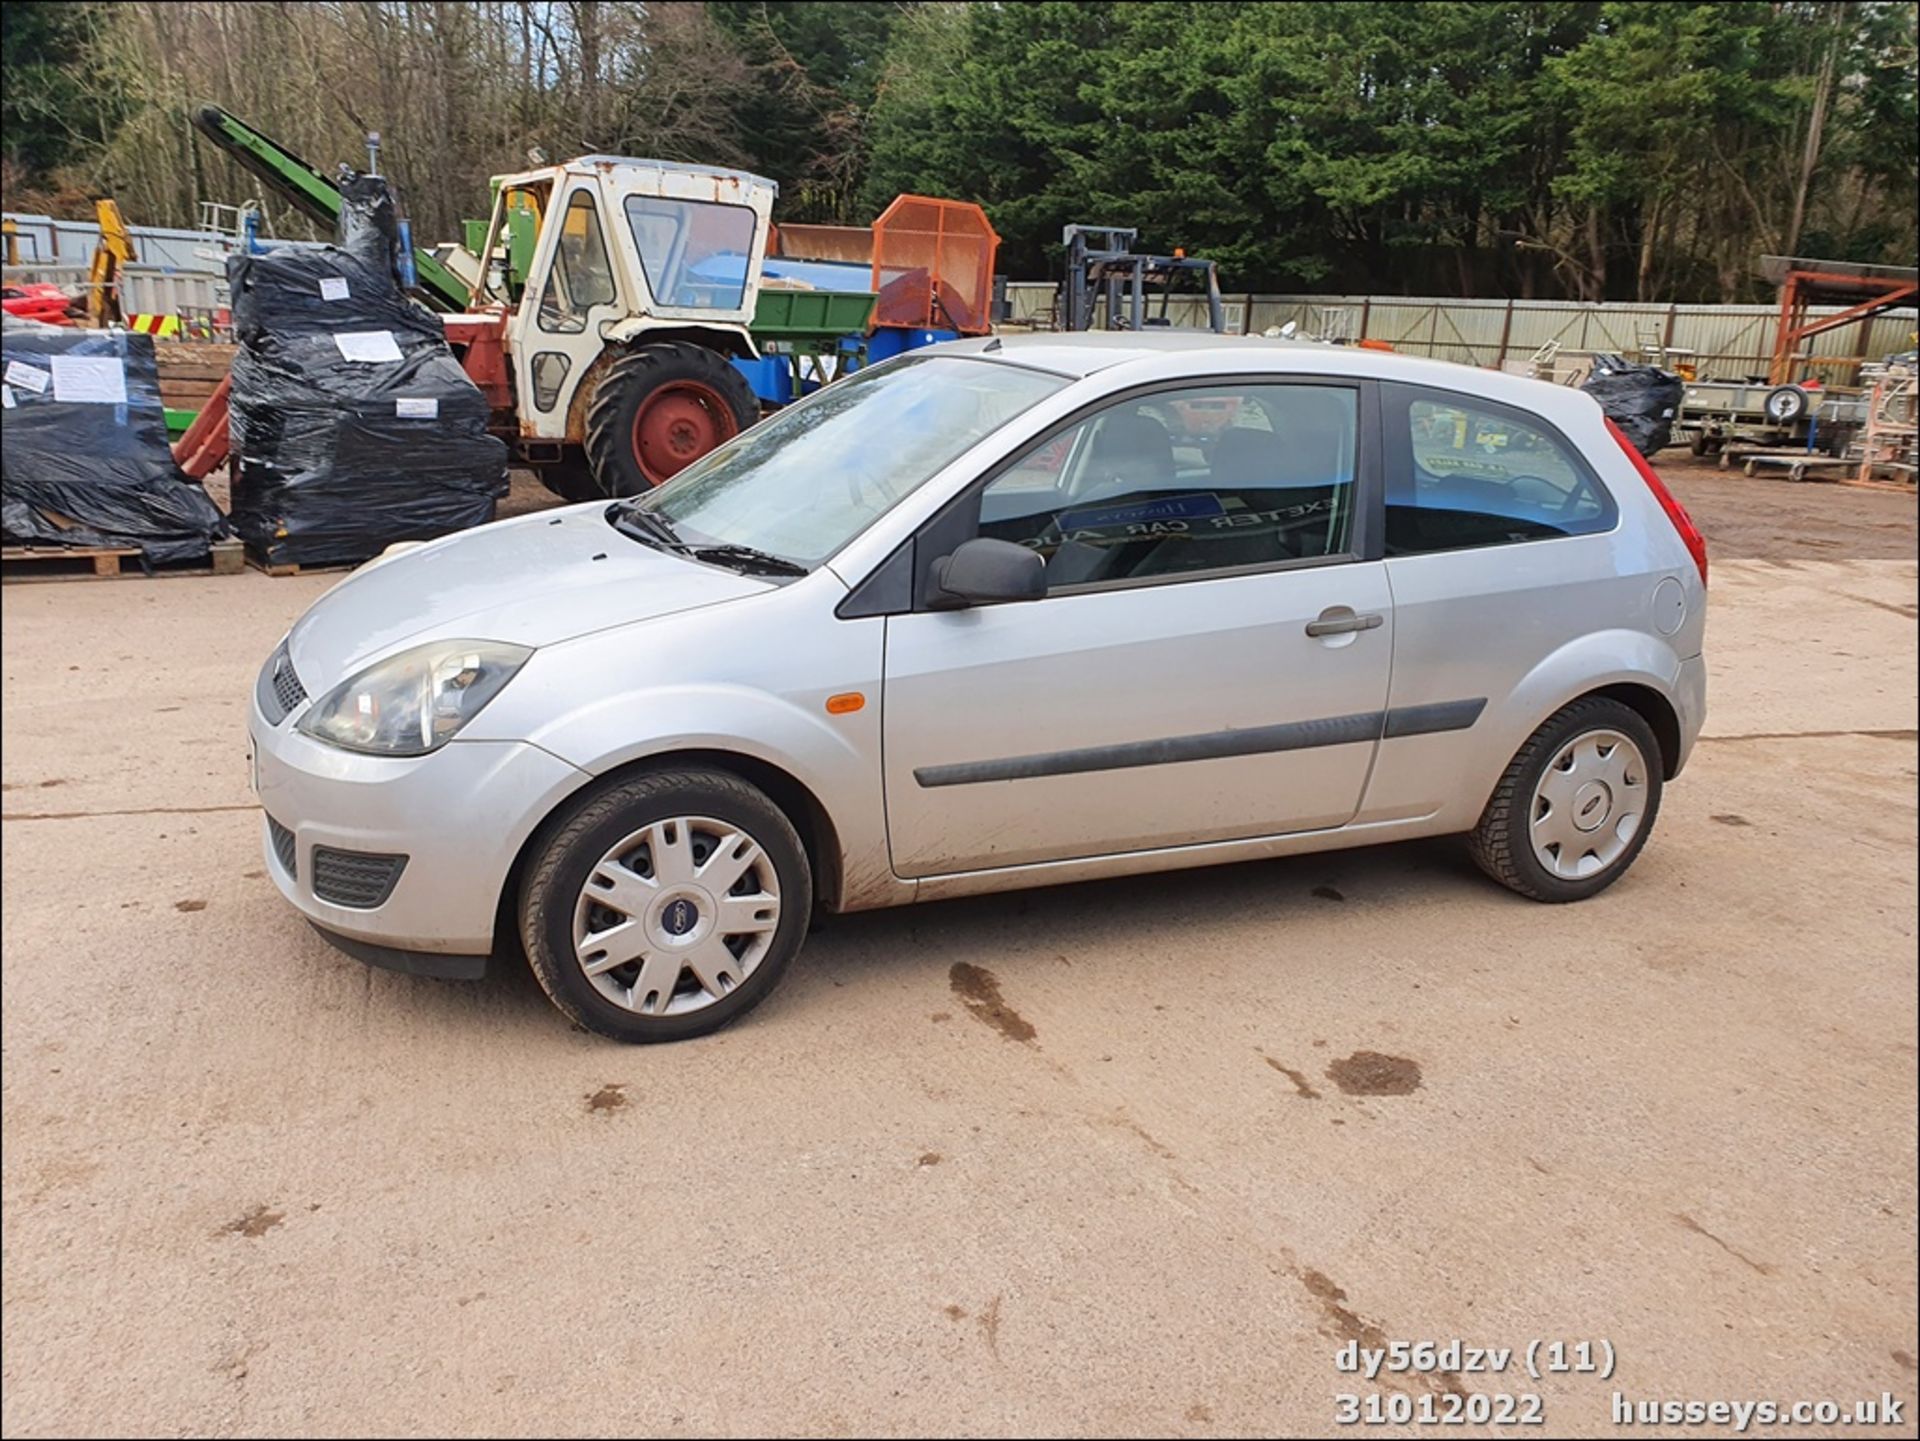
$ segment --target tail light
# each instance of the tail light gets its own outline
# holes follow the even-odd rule
[[[1645,458],[1611,419],[1605,419],[1606,427],[1661,507],[1681,538],[1698,569],[1703,585],[1707,584],[1709,564],[1706,539],[1686,510],[1667,488]]]

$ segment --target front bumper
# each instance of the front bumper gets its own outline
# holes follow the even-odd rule
[[[489,959],[487,955],[462,955],[405,950],[358,940],[326,929],[309,921],[317,933],[342,952],[370,966],[402,973],[439,979],[476,980],[484,977]]]
[[[326,745],[294,730],[291,717],[276,726],[268,722],[255,701],[250,716],[257,790],[263,810],[262,842],[267,870],[285,897],[330,939],[344,938],[381,951],[482,959],[491,950],[498,902],[515,858],[534,828],[590,776],[531,743],[454,740],[428,756],[405,758],[362,755]],[[335,904],[314,894],[314,846],[408,857],[389,894],[371,909]],[[290,867],[275,847],[268,818],[291,833]]]

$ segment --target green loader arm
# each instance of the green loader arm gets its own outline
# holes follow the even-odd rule
[[[192,118],[195,129],[317,224],[332,232],[337,228],[341,205],[339,188],[325,174],[277,142],[215,105],[198,106]],[[464,312],[470,300],[468,287],[426,250],[415,247],[414,256],[419,285],[430,307],[449,312]]]

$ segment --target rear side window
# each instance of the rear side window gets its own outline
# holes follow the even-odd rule
[[[1592,471],[1564,440],[1518,412],[1447,393],[1391,385],[1388,389],[1385,544],[1389,557],[1605,532],[1617,523],[1615,503]]]

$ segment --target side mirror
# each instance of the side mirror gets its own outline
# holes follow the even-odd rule
[[[1045,562],[1037,552],[1011,542],[989,538],[977,538],[964,543],[950,555],[932,562],[928,603],[934,609],[957,609],[972,605],[1040,599],[1046,594]]]

